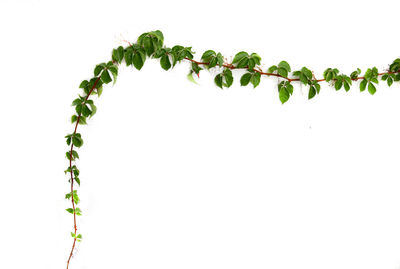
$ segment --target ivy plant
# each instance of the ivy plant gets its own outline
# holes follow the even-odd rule
[[[262,76],[279,78],[276,87],[281,104],[288,102],[294,91],[293,82],[299,82],[309,87],[308,99],[314,98],[321,90],[320,82],[324,81],[339,91],[342,87],[348,92],[355,81],[360,81],[359,88],[362,93],[366,88],[371,95],[376,94],[379,79],[387,82],[388,87],[400,80],[400,58],[394,60],[382,73],[376,67],[368,68],[363,76],[359,76],[362,71],[358,68],[349,75],[341,74],[337,68],[327,68],[323,73],[323,79],[316,79],[313,72],[305,66],[298,70],[292,72],[291,67],[287,61],[282,61],[275,65],[270,66],[268,70],[263,71],[261,67],[261,57],[255,52],[250,53],[243,51],[238,51],[231,62],[227,62],[221,53],[213,50],[208,50],[203,53],[200,61],[194,60],[194,52],[190,46],[176,45],[172,47],[165,46],[163,33],[159,30],[142,33],[133,44],[129,42],[126,47],[120,46],[111,51],[111,60],[94,65],[93,76],[82,81],[78,87],[83,90],[73,101],[74,113],[71,117],[71,122],[74,126],[73,132],[65,136],[66,142],[69,148],[65,155],[69,164],[64,172],[68,174],[69,190],[65,195],[65,199],[70,200],[70,207],[64,210],[73,216],[73,229],[71,233],[73,244],[67,262],[68,269],[76,243],[82,240],[82,234],[77,233],[77,216],[82,216],[82,210],[78,207],[80,200],[75,183],[80,186],[80,172],[77,166],[79,155],[76,150],[84,145],[84,141],[77,129],[79,125],[85,125],[89,119],[96,114],[97,108],[94,103],[94,96],[101,97],[104,85],[116,82],[121,64],[140,70],[148,59],[157,59],[162,69],[166,71],[171,69],[184,60],[190,63],[190,68],[187,78],[194,83],[193,73],[199,77],[200,71],[215,69],[218,73],[214,78],[215,85],[221,89],[232,87],[234,80],[232,70],[244,71],[240,79],[240,86],[246,86],[251,83],[255,89],[260,84]]]

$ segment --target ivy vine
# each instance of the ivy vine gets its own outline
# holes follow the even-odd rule
[[[165,71],[174,67],[183,60],[189,61],[191,65],[187,78],[194,83],[193,73],[199,77],[200,70],[215,68],[221,72],[214,77],[214,84],[221,89],[230,87],[233,83],[232,69],[241,69],[246,72],[240,77],[240,86],[247,86],[250,82],[255,89],[260,83],[261,75],[278,77],[284,80],[277,83],[277,90],[282,104],[288,101],[293,93],[293,82],[299,82],[309,87],[308,99],[314,98],[321,90],[320,82],[325,81],[337,91],[344,88],[345,92],[349,91],[354,82],[360,81],[359,88],[362,93],[366,88],[371,95],[375,94],[379,78],[387,83],[389,87],[395,82],[400,81],[400,58],[395,59],[382,73],[375,67],[368,68],[362,77],[359,67],[349,75],[343,74],[336,68],[327,68],[323,73],[323,79],[316,79],[313,72],[305,66],[298,70],[292,71],[291,67],[287,61],[282,61],[270,67],[264,72],[259,65],[261,64],[261,57],[256,53],[241,51],[236,54],[231,63],[227,62],[221,53],[213,50],[208,50],[203,53],[200,61],[194,61],[192,47],[176,45],[171,48],[164,46],[164,36],[160,30],[142,33],[134,44],[129,42],[127,47],[120,46],[112,50],[112,56],[110,61],[97,64],[94,69],[94,76],[87,80],[83,80],[79,86],[83,92],[72,103],[76,112],[71,118],[71,123],[75,125],[73,132],[65,136],[67,145],[71,147],[65,154],[70,164],[64,172],[69,175],[70,190],[64,197],[71,200],[71,208],[67,208],[66,212],[73,214],[73,229],[71,233],[73,244],[67,262],[68,269],[76,243],[82,241],[82,235],[77,233],[77,217],[83,213],[78,206],[80,199],[74,183],[80,185],[79,170],[75,164],[79,156],[75,148],[80,148],[84,143],[81,134],[77,132],[78,126],[87,124],[87,120],[94,116],[97,109],[91,96],[101,97],[104,84],[116,83],[119,67],[123,61],[128,66],[134,66],[137,70],[141,69],[148,58],[159,59],[160,65]]]

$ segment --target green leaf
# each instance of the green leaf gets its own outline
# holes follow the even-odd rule
[[[94,70],[94,75],[97,76],[99,75],[101,71],[105,68],[105,63],[103,63],[96,65],[96,66]]]
[[[343,81],[339,79],[337,81],[336,79],[335,85],[335,89],[338,90],[342,87],[343,83]]]
[[[113,65],[108,68],[111,73],[113,77],[113,85],[115,84],[117,79],[118,73],[118,67],[115,65]]]
[[[149,56],[154,52],[154,48],[153,43],[150,37],[145,37],[143,40],[144,49],[147,55],[148,56]]]
[[[77,195],[76,191],[74,191],[73,196],[74,203],[77,204],[80,202],[79,196]]]
[[[217,64],[217,58],[213,58],[209,61],[208,68],[210,68],[215,67]]]
[[[387,83],[389,87],[393,84],[393,79],[394,78],[390,77],[387,79]]]
[[[169,70],[171,68],[171,64],[169,58],[170,57],[166,54],[165,54],[161,57],[160,62],[160,64],[163,69],[165,70]]]
[[[92,103],[89,104],[91,108],[91,113],[89,118],[93,117],[96,113],[97,111],[97,107]],[[89,99],[88,101],[90,101]]]
[[[77,121],[78,116],[74,114],[74,115],[71,116],[71,123],[73,123]]]
[[[250,73],[246,73],[241,77],[240,82],[241,86],[245,86],[248,85],[252,76],[252,74]]]
[[[101,86],[100,86],[96,88],[97,90],[98,97],[100,97],[103,91],[103,87]]]
[[[133,55],[132,62],[133,60],[133,64],[137,70],[139,70],[143,67],[144,63],[143,57],[142,56],[140,52],[137,52]]]
[[[376,92],[376,88],[372,82],[369,82],[368,85],[368,92],[372,95]]]
[[[219,74],[215,76],[214,81],[216,85],[222,89],[222,76],[223,75]]]
[[[278,74],[281,75],[281,76],[286,78],[288,76],[288,72],[285,68],[279,67],[278,70]]]
[[[82,125],[86,125],[87,124],[86,119],[86,117],[82,115],[81,116],[79,119],[79,124]]]
[[[261,61],[261,57],[256,53],[253,53],[249,56],[253,59],[254,59],[255,64],[260,65]]]
[[[75,211],[76,215],[81,216],[81,209],[80,208],[76,208]]]
[[[279,91],[279,97],[282,104],[283,104],[288,101],[290,96],[289,93],[286,88],[282,87]]]
[[[208,50],[204,52],[201,58],[203,61],[208,62],[212,59],[210,58],[216,57],[216,52],[212,50]]]
[[[271,73],[272,73],[278,69],[279,68],[275,65],[274,65],[270,67],[269,66],[268,72]]]
[[[288,73],[289,72],[291,71],[291,68],[289,64],[285,61],[281,61],[278,65],[278,67],[285,69]]]
[[[253,85],[253,88],[257,87],[259,84],[259,82],[260,84],[261,74],[257,72],[253,74],[250,80],[250,81]]]
[[[248,68],[249,70],[253,70],[255,66],[255,64],[256,64],[254,59],[253,58],[249,58],[251,59],[248,59]]]
[[[308,80],[306,76],[306,74],[305,76],[302,72],[299,77],[300,80],[303,84],[307,85],[308,84]]]
[[[112,80],[108,71],[109,70],[103,70],[103,72],[101,74],[101,79],[103,83],[107,84],[112,81]]]
[[[124,55],[124,48],[121,46],[120,45],[117,49],[113,49],[112,56],[112,58],[113,60],[118,62],[118,64],[119,62],[120,64],[123,59]]]
[[[73,145],[77,147],[81,147],[83,145],[83,141],[80,134],[76,133],[76,134],[72,136],[72,141]]]
[[[309,79],[311,80],[312,78],[312,72],[308,69],[305,67],[304,66],[301,70],[304,75]]]
[[[319,94],[320,90],[320,86],[321,88],[320,84],[316,84],[314,85],[318,94]]]
[[[346,81],[345,80],[344,84],[343,84],[346,91],[346,92],[350,90],[350,86],[348,82]]]
[[[237,68],[243,68],[247,66],[249,62],[249,58],[244,58],[246,57],[242,58],[241,59],[237,64]]]
[[[360,86],[360,90],[361,92],[365,90],[367,85],[367,80],[365,79],[361,81]]]
[[[228,88],[229,87],[231,86],[233,82],[233,78],[232,73],[230,69],[227,68],[223,70],[224,77]]]
[[[92,112],[86,104],[82,106],[82,112],[83,116],[87,117],[91,115]]]
[[[224,61],[223,57],[221,53],[218,53],[216,59],[217,59],[217,63],[221,68],[223,65]]]
[[[125,52],[125,56],[124,54],[126,66],[128,66],[132,64],[133,49],[132,47],[128,47]]]
[[[89,81],[86,80],[82,81],[79,87],[79,88],[83,88],[83,89],[87,87],[88,86],[88,82]]]
[[[290,82],[285,82],[289,84],[287,84],[287,89],[290,94],[293,94],[293,86],[294,85],[290,84]]]
[[[73,208],[69,208],[67,209],[66,210],[66,211],[72,214],[73,214],[74,211]]]
[[[316,89],[312,86],[310,86],[308,97],[308,99],[312,99],[316,94]]]
[[[237,53],[234,58],[232,62],[233,63],[237,63],[241,61],[242,59],[247,58],[247,60],[249,56],[247,52],[242,51],[238,53]],[[247,63],[246,64],[247,66]]]

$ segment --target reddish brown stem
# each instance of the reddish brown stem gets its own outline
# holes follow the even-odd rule
[[[72,167],[72,152],[74,147],[73,143],[71,143],[69,169],[70,169],[71,181],[71,196],[73,212],[74,220],[74,233],[76,237],[77,233],[76,218],[75,207],[74,198],[73,194],[74,188],[74,177]],[[91,94],[96,87],[96,86],[100,79],[100,75],[96,80],[93,86],[90,90],[83,103],[84,104],[85,104]],[[69,264],[72,256],[73,255],[73,251],[75,247],[76,241],[77,240],[75,236],[74,239],[72,247],[67,263],[67,269],[69,268]],[[81,113],[79,113],[74,130],[73,134],[75,135],[76,134],[78,125],[81,117]]]
[[[288,80],[289,82],[296,81],[300,81],[300,79],[298,78],[289,78],[281,76],[282,75],[272,73],[264,72],[261,71],[256,69],[252,69],[252,70],[261,74],[262,75],[273,76],[282,78]],[[226,64],[226,63],[221,66],[231,69],[248,69],[247,67],[241,68],[236,67],[232,64]],[[201,62],[185,57],[184,59],[195,63],[199,65],[206,65],[210,63],[206,62]],[[378,77],[379,76],[386,74],[392,74],[399,73],[400,71],[396,72],[386,72],[378,73]],[[364,79],[364,77],[359,77],[352,79],[352,80],[356,81],[360,79]],[[318,82],[326,81],[325,80],[325,79],[314,79]]]

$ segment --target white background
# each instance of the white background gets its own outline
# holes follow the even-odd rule
[[[294,96],[282,106],[277,95],[276,79],[263,77],[258,88],[238,86],[242,71],[236,71],[232,88],[221,90],[214,85],[213,79],[219,70],[201,71],[197,86],[186,79],[190,64],[183,62],[170,71],[161,70],[158,60],[148,59],[141,71],[122,66],[116,86],[106,88],[97,103],[98,111],[88,125],[78,127],[85,143],[79,151],[82,186],[79,190],[83,216],[78,218],[78,228],[84,239],[78,246],[70,268],[207,269],[261,268],[354,269],[400,269],[400,173],[399,169],[400,131],[400,88],[397,82],[390,89],[381,81],[374,97],[367,92],[360,93],[357,82],[347,94],[343,89],[338,92],[323,82],[320,95],[307,101],[308,88],[296,84]],[[320,78],[327,67],[336,67],[347,75],[359,66],[363,71],[376,65],[381,72],[399,56],[398,13],[400,6],[399,1],[195,1],[3,1],[0,5],[1,40],[1,153],[0,157],[1,177],[0,268],[65,268],[71,244],[72,216],[65,211],[71,204],[63,198],[69,187],[63,171],[67,168],[65,136],[74,129],[69,120],[73,112],[71,102],[78,95],[80,82],[93,76],[94,65],[110,60],[112,48],[125,44],[122,39],[133,41],[144,32],[160,29],[164,34],[166,46],[192,46],[197,60],[205,50],[212,49],[226,56],[228,63],[238,51],[256,52],[261,56],[264,70],[282,60],[287,60],[295,71],[306,65]]]

